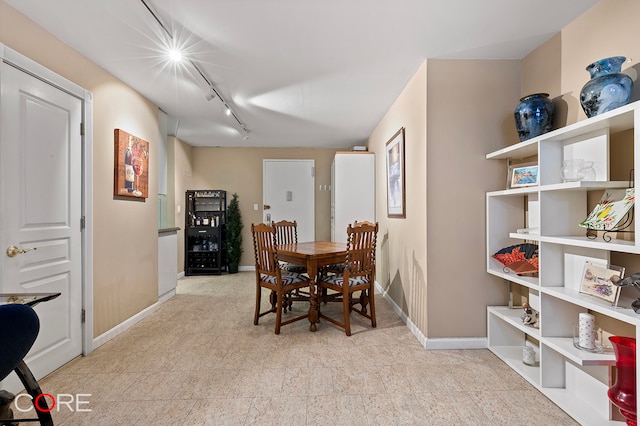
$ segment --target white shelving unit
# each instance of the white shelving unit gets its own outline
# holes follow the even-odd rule
[[[640,316],[630,308],[631,299],[621,297],[618,307],[613,307],[609,302],[578,292],[586,259],[607,264],[613,251],[640,260],[640,240],[638,236],[640,221],[633,221],[627,233],[613,234],[610,242],[599,236],[595,239],[586,238],[586,229],[578,225],[590,211],[589,200],[598,199],[604,189],[625,188],[640,181],[640,101],[597,116],[488,154],[486,159],[517,163],[537,158],[539,177],[537,186],[494,191],[486,194],[487,220],[487,272],[505,280],[507,290],[515,283],[528,291],[530,304],[539,312],[539,328],[524,325],[520,318],[522,311],[520,307],[492,306],[487,308],[489,349],[523,377],[580,423],[587,425],[625,424],[616,407],[609,402],[606,392],[611,384],[615,357],[613,353],[592,353],[578,349],[573,344],[574,327],[581,312],[589,312],[595,315],[598,323],[606,324],[606,332],[640,338]],[[539,244],[539,277],[519,276],[509,272],[492,255],[502,248],[527,241]],[[560,173],[563,160],[580,158],[596,162],[596,180],[563,183]],[[622,159],[634,170],[629,181],[610,181],[610,169],[620,151],[615,146],[620,143],[633,145],[633,163],[630,158]],[[536,353],[536,363],[533,367],[522,362],[522,347],[533,346]],[[625,289],[622,295],[634,298],[640,295],[635,289]],[[523,228],[538,228],[535,234],[519,232]],[[640,211],[637,198],[633,210]],[[639,271],[627,269],[627,274]]]

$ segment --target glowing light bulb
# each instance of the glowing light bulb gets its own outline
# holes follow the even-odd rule
[[[170,59],[175,62],[179,62],[182,61],[182,54],[179,50],[174,48],[175,49],[171,49],[168,54]]]

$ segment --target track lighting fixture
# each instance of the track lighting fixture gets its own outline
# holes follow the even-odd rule
[[[211,100],[215,99],[216,95],[216,91],[212,89],[214,88],[209,87],[207,92],[205,95],[207,101],[211,101]]]
[[[205,81],[207,89],[206,88],[205,98],[210,101],[217,97],[226,108],[226,114],[232,116],[235,120],[240,128],[240,129],[245,136],[245,140],[248,139],[248,130],[246,126],[231,108],[226,100],[221,95],[215,87],[214,81],[210,80],[195,62],[189,59],[188,62],[202,78]],[[151,8],[149,0],[140,0],[147,10],[172,41],[175,39],[172,33],[164,24],[157,13]],[[173,50],[169,54],[174,60],[180,52]],[[181,56],[179,60],[183,60]]]

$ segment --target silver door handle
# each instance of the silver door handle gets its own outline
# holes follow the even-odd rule
[[[37,250],[37,247],[30,248],[24,249],[20,249],[13,245],[9,247],[8,247],[6,251],[7,256],[9,257],[13,257],[17,255],[18,254],[23,254],[29,251],[36,250]]]

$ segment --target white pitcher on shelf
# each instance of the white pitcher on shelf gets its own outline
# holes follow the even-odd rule
[[[591,180],[595,180],[596,176],[596,172],[594,166],[594,162],[581,159],[568,159],[563,161],[561,171],[561,176],[564,182],[574,182],[584,180],[590,181]]]

